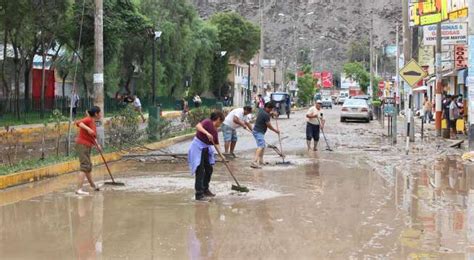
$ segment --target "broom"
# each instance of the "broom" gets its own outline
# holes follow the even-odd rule
[[[113,182],[104,182],[105,185],[121,186],[125,186],[125,184],[120,182],[116,182],[114,179],[110,169],[106,160],[101,149],[98,144],[96,140],[94,140],[94,143],[96,148],[100,154],[103,161],[105,165],[109,175],[112,181]]]
[[[216,150],[221,158],[227,169],[230,174],[234,180],[237,185],[232,185],[231,189],[240,192],[249,192],[249,190],[247,187],[243,186],[241,186],[235,177],[232,171],[225,158],[220,151],[214,141],[212,141],[213,144]]]

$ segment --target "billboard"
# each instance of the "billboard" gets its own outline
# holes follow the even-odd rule
[[[448,19],[448,0],[426,0],[424,1],[413,2],[409,5],[410,13],[410,26],[419,26],[435,24],[444,21]]]
[[[266,68],[275,68],[276,66],[276,60],[274,59],[262,59],[261,67]]]
[[[441,25],[442,33],[441,32],[442,38],[442,45],[450,45],[467,44],[467,23],[446,23]],[[436,29],[437,25],[432,25],[428,26],[423,26],[423,44],[426,46],[436,46],[436,38],[437,34]]]
[[[350,89],[360,88],[360,87],[359,83],[350,77],[346,76],[345,72],[344,74],[343,72],[341,75],[341,88],[344,89]]]
[[[332,72],[326,71],[322,71],[324,72],[314,72],[312,77],[318,80],[318,82],[317,84],[323,88],[332,88],[333,86],[333,76]],[[321,79],[322,77],[322,81]]]
[[[468,1],[466,0],[448,0],[448,16],[450,20],[454,20],[460,18],[469,16],[468,15]]]

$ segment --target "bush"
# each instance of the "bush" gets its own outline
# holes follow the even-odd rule
[[[142,137],[142,133],[139,129],[139,125],[140,121],[139,114],[131,106],[127,106],[111,119],[110,123],[110,127],[109,144],[114,147],[120,149],[134,145],[140,142],[140,138]]]
[[[150,117],[148,123],[148,125],[146,129],[147,136],[149,141],[156,141],[162,139],[166,137],[170,134],[171,130],[171,120],[169,120],[162,118],[158,121],[158,120],[152,117]]]
[[[188,113],[187,119],[191,127],[193,127],[197,125],[198,123],[207,118],[209,118],[210,114],[211,114],[212,110],[206,107],[201,107],[193,109]]]

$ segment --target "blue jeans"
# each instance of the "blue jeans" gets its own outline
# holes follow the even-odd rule
[[[264,148],[266,147],[265,138],[265,134],[260,132],[254,131],[253,130],[253,135],[256,141],[257,147],[260,148]]]

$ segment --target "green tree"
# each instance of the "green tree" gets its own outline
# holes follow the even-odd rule
[[[352,63],[348,63],[344,64],[343,70],[347,77],[350,77],[359,83],[363,92],[367,93],[367,89],[370,83],[370,74],[361,63],[357,62],[350,62]]]
[[[219,48],[216,52],[213,68],[213,74],[212,89],[216,95],[222,95],[221,89],[226,80],[229,70],[227,65],[231,56],[232,57],[243,62],[249,62],[251,59],[257,52],[260,47],[260,28],[244,18],[240,15],[234,12],[222,12],[213,15],[210,20],[211,24],[217,27],[219,40]],[[227,55],[222,58],[219,54],[220,51],[226,51]]]
[[[302,70],[303,70],[304,75],[302,77],[298,77],[298,97],[299,101],[305,104],[308,104],[313,98],[316,92],[317,91],[315,85],[316,87],[317,80],[314,79],[311,69],[311,65],[305,65]]]

